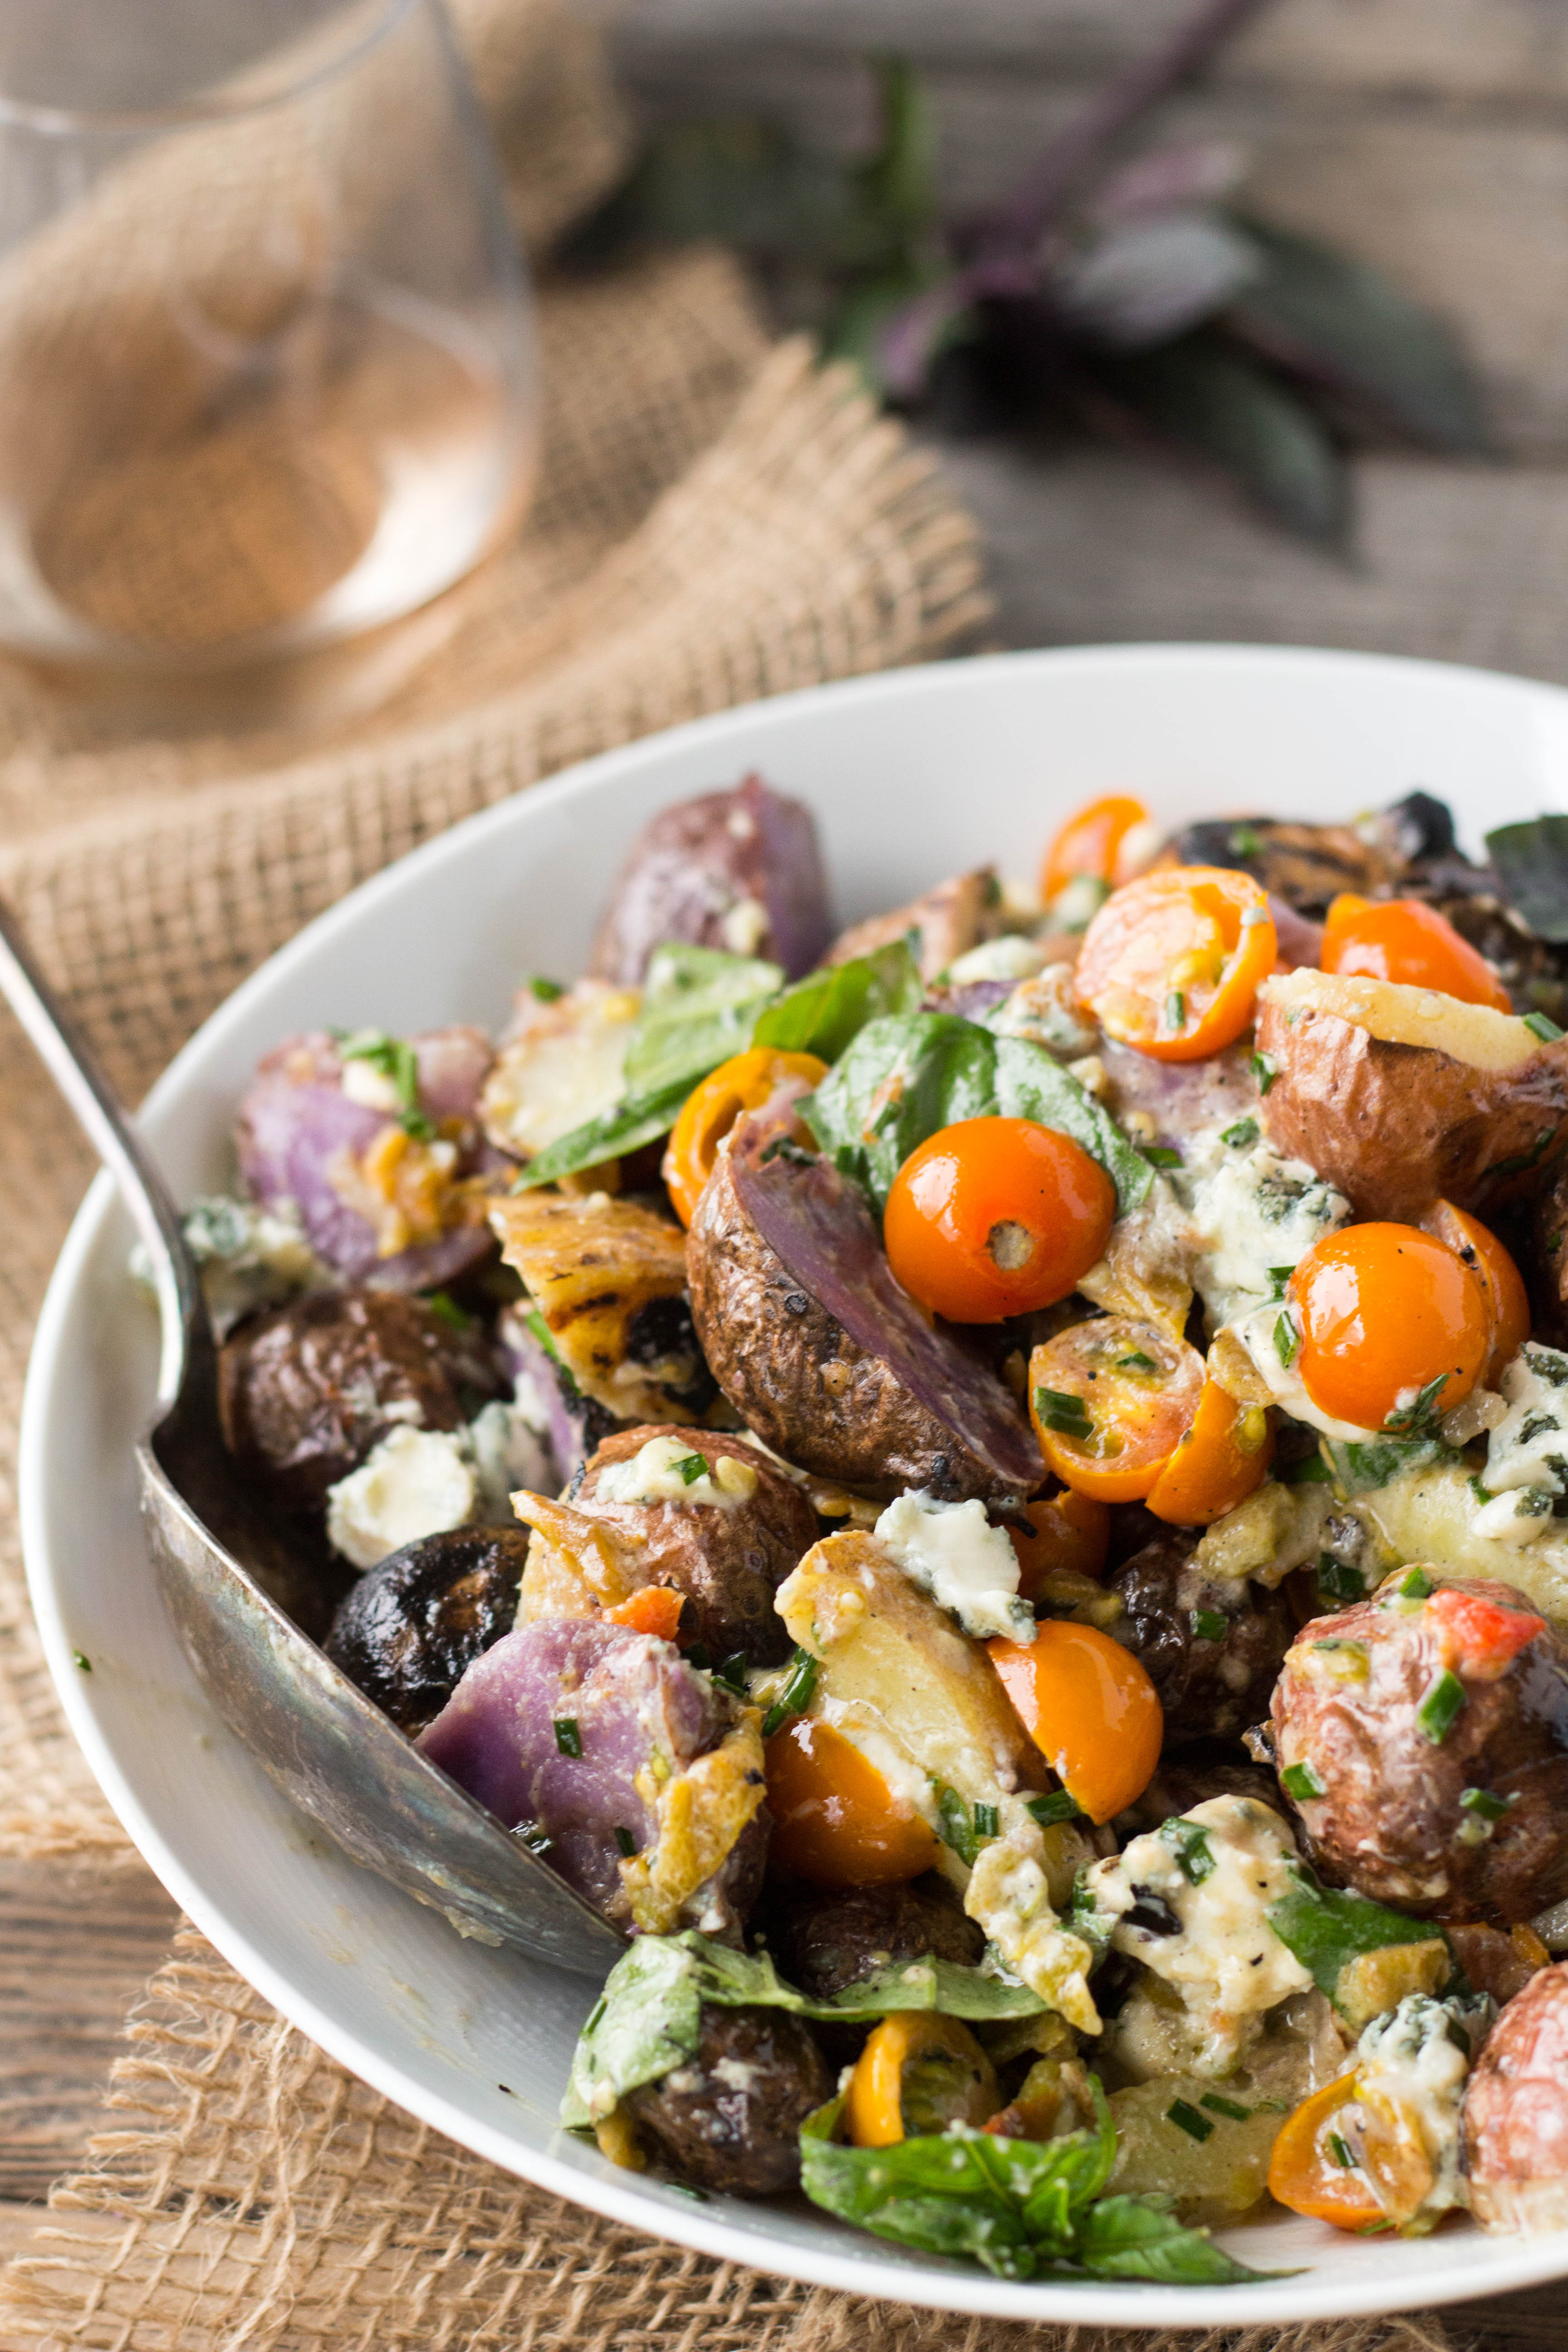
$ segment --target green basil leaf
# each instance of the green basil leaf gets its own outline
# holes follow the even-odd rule
[[[1093,372],[1105,393],[1131,410],[1159,436],[1189,449],[1233,478],[1266,512],[1287,529],[1310,541],[1331,545],[1343,542],[1350,524],[1350,477],[1331,436],[1310,407],[1279,377],[1205,329],[1151,351],[1097,356]]]
[[[645,982],[642,1010],[628,1042],[622,1078],[628,1097],[654,1095],[683,1079],[693,1084],[750,1044],[757,1014],[784,982],[783,970],[774,963],[697,946],[668,944],[655,950]]]
[[[682,1079],[655,1094],[626,1098],[551,1144],[529,1161],[514,1182],[513,1190],[520,1192],[558,1181],[560,1177],[638,1150],[668,1131],[691,1089],[691,1081]]]
[[[1497,829],[1486,835],[1486,847],[1500,881],[1505,902],[1536,937],[1554,945],[1568,942],[1568,814],[1548,814]]]
[[[784,1051],[811,1053],[830,1065],[837,1061],[861,1030],[873,1019],[913,1013],[919,1009],[923,989],[919,969],[906,940],[899,940],[869,954],[811,973],[790,988],[763,1012],[753,1030],[752,1044]]]
[[[1436,1437],[1425,1436],[1406,1439],[1393,1437],[1365,1444],[1325,1440],[1331,1456],[1336,1477],[1348,1495],[1381,1487],[1406,1471],[1457,1459]]]
[[[1359,1895],[1324,1887],[1303,1864],[1290,1866],[1291,1891],[1270,1905],[1266,1914],[1270,1927],[1331,2000],[1334,2000],[1344,1968],[1362,1955],[1394,1946],[1425,1943],[1443,1936],[1443,1929],[1431,1921],[1415,1920]]]
[[[640,1937],[614,1966],[578,2042],[561,2118],[564,2128],[584,2127],[635,2088],[661,2077],[696,2051],[703,2004],[773,2007],[821,2021],[868,2021],[903,2010],[930,2011],[973,2022],[1037,2016],[1046,2006],[1036,1993],[1004,1972],[931,1958],[891,1965],[857,1981],[828,2000],[816,2001],[782,1979],[767,1954],[746,1955],[689,1929],[675,1937]]]
[[[812,1129],[842,1171],[867,1190],[879,1211],[904,1160],[926,1138],[963,1118],[998,1115],[1033,1120],[1069,1136],[1107,1171],[1116,1189],[1119,1215],[1139,1205],[1152,1181],[1152,1170],[1110,1116],[1044,1048],[1025,1039],[999,1036],[956,1015],[921,1013],[872,1020],[858,1034],[812,1098]]]
[[[1232,330],[1278,362],[1372,407],[1394,427],[1442,448],[1474,453],[1487,448],[1487,436],[1474,385],[1463,354],[1449,328],[1368,264],[1312,239],[1249,219],[1242,225],[1264,266],[1228,318]]]
[[[1256,2271],[1215,2244],[1208,2231],[1182,2224],[1165,2198],[1121,2195],[1100,2199],[1085,2216],[1078,2249],[1083,2267],[1094,2276],[1138,2278],[1171,2284],[1231,2284],[1294,2274],[1290,2273]]]

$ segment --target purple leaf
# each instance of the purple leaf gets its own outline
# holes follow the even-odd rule
[[[1172,340],[1227,306],[1259,278],[1262,265],[1256,248],[1247,237],[1210,214],[1186,212],[1130,220],[1106,228],[1058,269],[1051,290],[1058,306],[1069,320],[1098,341],[1119,350],[1135,350]]]

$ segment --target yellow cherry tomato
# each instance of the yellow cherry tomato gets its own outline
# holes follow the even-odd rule
[[[849,1740],[827,1724],[802,1716],[791,1719],[766,1743],[765,1762],[768,1803],[773,1821],[771,1859],[815,1885],[845,1888],[895,1884],[918,1876],[936,1864],[941,1849],[933,1831],[906,1801],[896,1799],[884,1776]]]
[[[955,2122],[979,2126],[1002,2105],[996,2076],[990,2060],[963,2023],[931,2011],[900,2011],[882,2020],[871,2032],[850,2077],[845,2116],[853,2145],[863,2147],[888,2147],[907,2138],[941,2134]]]
[[[1104,1317],[1072,1326],[1033,1352],[1027,1375],[1030,1412],[1047,1465],[1067,1486],[1107,1503],[1140,1500],[1148,1495],[1184,1433],[1194,1422],[1205,1382],[1204,1360],[1184,1340],[1160,1327],[1127,1317]]]
[[[826,1074],[827,1066],[816,1055],[763,1047],[751,1049],[726,1061],[698,1086],[682,1107],[667,1147],[661,1173],[682,1224],[689,1226],[700,1193],[713,1170],[720,1144],[743,1113],[762,1108],[787,1079],[803,1081],[800,1091],[811,1090]]]
[[[1033,1642],[1022,1645],[998,1637],[986,1643],[995,1669],[1025,1728],[1080,1809],[1095,1823],[1106,1822],[1135,1801],[1152,1779],[1161,1751],[1164,1717],[1148,1672],[1131,1652],[1094,1627],[1064,1619],[1041,1622]]]
[[[1212,1379],[1205,1379],[1193,1423],[1178,1441],[1144,1499],[1151,1513],[1173,1525],[1206,1526],[1237,1506],[1261,1483],[1273,1454],[1275,1435],[1272,1414],[1262,1406],[1241,1406]]]
[[[1235,1041],[1252,1022],[1257,988],[1277,961],[1277,936],[1266,893],[1250,877],[1230,868],[1188,866],[1154,869],[1113,893],[1088,927],[1073,981],[1078,997],[1110,1036],[1156,1059],[1181,1062],[1205,1058]]]

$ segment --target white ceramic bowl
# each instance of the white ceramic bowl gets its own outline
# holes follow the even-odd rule
[[[325,1023],[405,1029],[457,1019],[499,1023],[518,971],[576,971],[620,854],[653,810],[757,768],[817,811],[842,919],[889,906],[983,857],[1027,876],[1059,816],[1093,793],[1133,792],[1163,818],[1258,809],[1318,819],[1347,816],[1422,785],[1451,801],[1469,838],[1507,817],[1568,806],[1568,693],[1479,672],[1354,656],[1205,647],[1126,648],[997,657],[813,690],[700,722],[599,759],[476,818],[422,848],[320,919],[247,982],[183,1051],[150,1097],[143,1124],[182,1197],[227,1181],[229,1118],[258,1055],[286,1033]],[[48,1293],[33,1356],[22,1437],[22,1517],[34,1601],[64,1707],[102,1786],[147,1861],[215,1946],[304,2032],[391,2098],[482,2156],[599,2211],[723,2258],[864,2294],[1016,2318],[1158,2326],[1289,2321],[1439,2303],[1568,2273],[1568,2234],[1530,2242],[1451,2226],[1421,2243],[1348,2238],[1293,2218],[1234,2234],[1236,2248],[1257,2267],[1300,2265],[1297,2276],[1229,2290],[996,2280],[969,2266],[903,2252],[797,2204],[698,2203],[672,2188],[617,2170],[553,2126],[573,2037],[594,1996],[588,1982],[458,1939],[439,1918],[349,1861],[297,1816],[205,1703],[163,1617],[139,1536],[129,1446],[153,1391],[153,1330],[124,1276],[130,1229],[101,1177],[75,1223]]]

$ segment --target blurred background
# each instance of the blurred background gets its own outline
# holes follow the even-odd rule
[[[941,436],[944,468],[984,526],[1000,639],[1009,644],[1183,636],[1313,642],[1415,652],[1568,677],[1561,585],[1568,547],[1568,13],[1554,0],[1277,0],[1253,9],[1205,10],[1186,0],[639,0],[615,18],[612,54],[638,122],[666,156],[665,210],[702,217],[702,198],[668,168],[693,122],[768,125],[798,154],[866,162],[882,138],[874,58],[907,60],[929,110],[928,200],[943,257],[1113,86],[1194,29],[1212,41],[1196,73],[1173,83],[1085,156],[1047,236],[1075,259],[1105,233],[1092,197],[1114,168],[1140,156],[1176,157],[1163,187],[1145,187],[1142,225],[1205,215],[1326,247],[1339,268],[1279,288],[1227,279],[1226,257],[1188,234],[1111,255],[1086,295],[1101,299],[1099,348],[1066,356],[1036,318],[1034,346],[1000,393],[951,362],[917,427]],[[1266,372],[1316,418],[1343,474],[1247,385],[1212,381],[1219,342]],[[1208,341],[1209,381],[1155,383],[1139,332],[1160,320]],[[776,217],[752,231],[774,293],[802,274]],[[1203,323],[1251,310],[1242,336],[1215,337]],[[727,202],[738,219],[744,174],[732,170]],[[1030,415],[997,429],[1009,395]],[[1377,286],[1347,284],[1357,263],[1379,274]],[[794,205],[796,247],[811,197]],[[1122,229],[1140,217],[1123,189]]]

